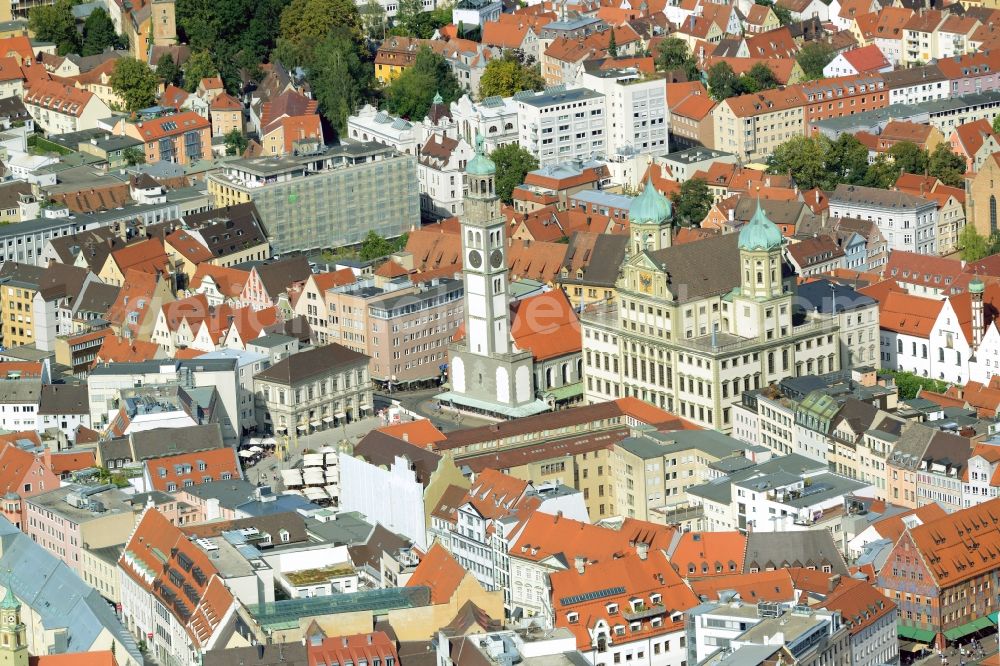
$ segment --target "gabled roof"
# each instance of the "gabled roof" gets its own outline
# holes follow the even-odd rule
[[[731,532],[685,532],[671,544],[670,557],[671,564],[681,576],[693,578],[743,572],[743,560],[747,537],[738,531]]]
[[[996,528],[1000,522],[1000,498],[994,498],[983,503],[951,514],[907,530],[909,538],[937,586],[951,588],[968,579],[977,577],[996,569],[995,557],[1000,554],[1000,531]],[[903,549],[907,533],[896,544],[895,549]]]
[[[191,131],[196,131],[210,128],[210,122],[192,110],[159,117],[154,119],[141,121],[134,124],[135,130],[143,141],[147,143],[171,136],[179,136]]]
[[[880,329],[917,337],[928,338],[943,305],[943,301],[911,295],[904,292],[894,292],[888,293],[880,303]]]
[[[297,384],[315,376],[328,373],[338,368],[349,369],[360,363],[367,362],[367,356],[336,343],[321,346],[292,354],[257,374],[258,379],[290,385]]]
[[[157,458],[145,462],[147,474],[153,489],[163,492],[169,492],[191,486],[214,481],[238,479],[242,478],[241,468],[235,451],[231,446],[217,449]]]
[[[222,582],[212,561],[198,546],[153,507],[144,512],[119,561],[120,570],[167,609],[184,629],[196,647],[203,646],[225,625],[236,602],[232,594]]]
[[[435,605],[448,603],[452,598],[466,576],[471,576],[440,543],[435,542],[421,560],[405,586],[410,587],[424,586],[430,589],[430,602]]]
[[[88,105],[95,97],[91,92],[58,82],[46,80],[35,80],[30,83],[23,96],[23,100],[26,105],[37,106],[59,114],[80,117]]]
[[[204,280],[210,277],[215,283],[224,297],[237,298],[241,294],[250,275],[248,272],[230,267],[226,267],[205,263],[200,263],[197,268],[195,273],[190,282],[190,288],[194,290],[199,288]]]
[[[750,117],[758,115],[777,112],[805,106],[806,99],[800,88],[776,89],[732,97],[721,103],[728,105],[736,117]]]
[[[156,274],[165,273],[169,266],[169,258],[165,252],[162,240],[155,238],[150,238],[127,246],[111,253],[111,257],[119,269],[123,276],[130,271],[136,271],[144,273]]]
[[[871,44],[870,45],[846,51],[842,54],[849,64],[859,73],[876,72],[891,65],[877,45]]]
[[[581,574],[575,567],[549,574],[556,625],[573,631],[579,650],[591,650],[593,645],[592,633],[599,621],[609,627],[620,625],[627,628],[630,641],[642,640],[683,630],[683,613],[698,604],[698,599],[673,570],[662,552],[652,551],[643,557],[636,553],[629,553],[620,558],[585,565]],[[636,598],[650,608],[662,607],[662,625],[656,626],[649,622],[641,622],[638,629],[632,629],[621,612],[631,612],[631,600]],[[569,612],[576,613],[576,621],[570,620]],[[653,594],[660,595],[658,604],[653,601]]]
[[[199,264],[211,260],[213,256],[210,250],[196,237],[184,229],[179,229],[165,236],[164,242],[168,244],[172,247],[183,257],[194,264]]]

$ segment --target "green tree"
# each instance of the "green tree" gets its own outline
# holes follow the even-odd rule
[[[79,34],[76,29],[75,19],[72,13],[73,0],[57,0],[56,4],[34,7],[29,12],[29,28],[37,40],[55,43],[59,55],[78,53],[80,49]]]
[[[827,174],[826,169],[827,147],[828,139],[816,137],[795,137],[776,147],[768,161],[768,171],[777,174],[791,174],[800,188],[805,189],[811,189],[815,187],[822,187],[826,182]]]
[[[708,85],[711,97],[717,101],[721,101],[739,94],[740,83],[739,79],[729,64],[723,61],[715,64],[708,71]]]
[[[678,192],[671,195],[674,206],[674,212],[675,218],[690,226],[696,226],[703,220],[710,210],[713,202],[713,197],[706,181],[700,178],[691,178],[682,183]]]
[[[496,164],[496,190],[500,199],[507,203],[512,203],[512,194],[515,187],[523,184],[526,174],[538,168],[538,160],[529,152],[514,142],[496,149],[490,155],[491,160]]]
[[[880,372],[892,375],[898,390],[899,398],[906,400],[915,398],[921,389],[936,392],[944,392],[948,387],[949,383],[919,376],[912,373],[903,371],[881,370]]]
[[[386,90],[386,105],[390,112],[414,120],[423,120],[436,94],[440,94],[446,104],[456,100],[461,96],[462,90],[447,61],[440,55],[423,46],[418,53],[413,64],[392,81]]]
[[[739,77],[739,93],[753,93],[773,89],[778,87],[779,83],[773,72],[769,66],[762,62],[758,62],[745,74]]]
[[[513,52],[506,50],[501,58],[495,58],[488,63],[480,80],[479,95],[480,99],[496,95],[504,97],[509,97],[522,90],[540,90],[544,88],[544,81],[536,67],[529,66],[522,64]]]
[[[930,154],[928,160],[928,174],[941,180],[943,184],[954,187],[962,187],[964,182],[963,176],[966,170],[966,161],[951,150],[948,143],[939,143]]]
[[[125,162],[128,166],[134,166],[145,163],[145,156],[142,150],[136,147],[130,147],[123,150],[122,157]]]
[[[960,233],[958,240],[962,259],[967,262],[972,262],[977,261],[991,255],[993,248],[993,244],[989,238],[980,234],[972,224],[967,224]]]
[[[95,55],[101,53],[108,47],[116,47],[119,42],[112,20],[106,11],[101,7],[96,7],[84,22],[82,52],[83,56]]]
[[[866,186],[884,189],[889,189],[894,185],[900,174],[900,167],[885,153],[881,153],[876,156],[874,163],[870,164],[861,183]]]
[[[371,89],[372,69],[361,61],[347,31],[342,29],[335,29],[313,52],[314,63],[309,72],[309,80],[322,114],[339,134],[345,130],[348,116],[355,112],[364,100],[365,89]]]
[[[902,173],[924,174],[928,168],[928,156],[927,152],[914,143],[906,141],[902,141],[891,146],[887,152]]]
[[[184,89],[190,92],[195,91],[202,79],[217,76],[219,72],[211,56],[208,51],[201,51],[192,54],[184,65],[183,71]]]
[[[110,79],[111,89],[125,101],[125,110],[130,113],[153,105],[156,101],[157,77],[148,64],[131,57],[125,57],[116,61]]]
[[[994,117],[992,124],[992,128],[994,132],[1000,134],[1000,114]]]
[[[181,80],[182,73],[170,53],[166,53],[157,61],[156,73],[160,80],[166,85],[177,85]]]
[[[412,36],[416,36],[419,26],[419,17],[423,11],[423,5],[422,0],[400,0],[394,20],[394,25],[408,35]]]
[[[802,47],[798,54],[796,59],[803,71],[807,79],[815,79],[823,77],[823,70],[832,60],[835,57],[836,53],[832,47],[824,42],[811,41]]]
[[[395,251],[395,247],[393,243],[374,231],[370,231],[361,244],[359,253],[360,257],[363,261],[369,261],[383,257]]]
[[[385,39],[385,28],[387,19],[385,10],[381,3],[376,0],[368,0],[359,9],[360,20],[364,34],[370,39],[377,40]]]
[[[292,0],[281,13],[279,41],[286,43],[286,50],[296,56],[298,61],[290,64],[301,64],[307,60],[307,52],[327,37],[335,27],[346,29],[355,43],[361,43],[362,33],[360,13],[357,6],[353,0]]]
[[[275,48],[279,30],[281,13],[290,0],[176,0],[176,18],[179,42],[188,44],[193,52],[206,51],[210,53],[216,68],[232,92],[236,91],[244,75],[258,76],[259,64],[268,61],[268,57]]]
[[[248,140],[239,129],[235,128],[227,133],[224,137],[227,155],[236,156],[242,155],[248,146]]]
[[[827,148],[825,164],[828,177],[823,183],[823,189],[834,189],[836,185],[841,183],[852,184],[860,184],[865,177],[868,167],[868,148],[853,135],[845,133],[839,136],[835,141],[827,142]]]
[[[655,67],[659,71],[684,70],[689,80],[697,80],[699,75],[696,61],[689,51],[687,43],[681,39],[674,37],[666,37],[658,44],[655,60]]]
[[[609,44],[607,50],[608,55],[613,58],[616,58],[618,54],[618,50],[614,28],[612,26],[611,33],[609,39]]]

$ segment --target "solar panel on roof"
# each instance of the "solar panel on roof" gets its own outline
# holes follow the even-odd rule
[[[590,592],[579,595],[561,598],[560,602],[563,606],[619,595],[625,593],[625,588],[620,586]]]

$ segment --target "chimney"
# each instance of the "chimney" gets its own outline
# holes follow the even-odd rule
[[[574,559],[574,563],[576,570],[578,574],[583,574],[585,571],[585,556],[577,555]]]
[[[369,633],[367,636],[367,644],[370,645],[371,645],[373,641],[373,637],[372,634]]]
[[[646,560],[648,556],[649,544],[645,542],[636,542],[636,552],[640,560]]]
[[[832,593],[836,588],[839,584],[841,580],[841,574],[835,574],[828,579],[828,593]]]
[[[563,513],[560,509],[555,515],[554,519],[553,524],[557,524],[561,518],[563,514]]]
[[[408,433],[404,432],[402,436],[403,441],[405,442],[409,442],[409,437]]]

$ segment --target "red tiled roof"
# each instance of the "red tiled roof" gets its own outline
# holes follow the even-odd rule
[[[220,579],[216,568],[209,557],[177,527],[173,525],[155,508],[149,508],[144,512],[119,561],[120,570],[165,607],[179,622],[196,646],[204,646],[228,619],[236,600]]]
[[[196,265],[212,259],[213,257],[212,253],[199,239],[183,229],[179,229],[166,236],[164,240],[180,254],[184,258]]]
[[[738,532],[688,532],[683,535],[671,554],[671,564],[680,575],[690,578],[721,575],[742,571],[746,544],[746,536]]]
[[[424,446],[445,440],[446,436],[427,419],[418,419],[414,421],[404,422],[379,428],[379,431],[396,438],[401,439],[417,446]]]
[[[162,241],[157,238],[150,238],[127,246],[111,253],[111,257],[118,267],[123,276],[130,270],[153,274],[166,272],[169,266],[169,258],[165,252]]]
[[[692,591],[700,597],[712,601],[720,600],[720,591],[735,591],[743,602],[752,604],[760,601],[781,602],[796,602],[795,586],[789,569],[778,569],[773,571],[763,571],[756,573],[747,573],[725,574],[690,580]]]
[[[843,53],[844,58],[848,61],[859,74],[879,71],[891,65],[877,45],[871,44],[871,45],[849,50]]]
[[[77,451],[59,452],[55,452],[51,454],[51,469],[56,475],[60,475],[93,467],[96,467],[96,456],[94,450],[75,450]]]
[[[161,355],[161,348],[156,344],[151,342],[108,335],[104,338],[103,342],[96,355],[95,362],[113,362],[120,363],[152,360]]]
[[[211,277],[222,294],[227,297],[234,298],[240,296],[250,276],[249,272],[230,267],[224,267],[203,263],[198,265],[190,284],[191,289],[198,289],[205,277]]]
[[[435,605],[448,603],[451,599],[466,576],[470,575],[440,543],[435,542],[421,560],[405,586],[410,587],[426,586],[430,588],[430,602]]]
[[[80,117],[94,97],[93,93],[54,81],[46,80],[33,80],[25,92],[23,98],[25,105],[37,106],[64,115]]]
[[[28,666],[118,666],[114,652],[107,650],[102,651],[74,652],[70,653],[29,656]]]
[[[929,337],[932,328],[943,305],[943,301],[935,299],[921,297],[899,292],[889,292],[880,303],[880,327],[884,330],[892,331],[918,337]]]
[[[663,606],[661,626],[654,626],[650,620],[642,620],[638,629],[627,628],[630,641],[645,640],[683,630],[683,613],[699,603],[695,595],[671,569],[665,555],[659,551],[650,551],[644,560],[638,553],[629,553],[622,557],[584,566],[582,574],[575,568],[554,572],[549,575],[555,615],[555,625],[572,631],[577,640],[578,649],[591,651],[593,644],[591,632],[600,621],[611,627],[630,624],[621,617],[621,611],[630,611],[632,599],[638,598],[648,607]],[[570,613],[576,613],[576,619],[572,621]],[[657,603],[653,595],[660,595]],[[593,593],[603,592],[595,598]],[[609,592],[611,584],[615,589]]]
[[[207,482],[223,480],[225,475],[234,480],[242,478],[241,470],[235,450],[229,447],[156,458],[145,462],[147,474],[153,488],[162,492],[171,492],[192,485],[200,485]],[[174,490],[169,489],[172,483]]]
[[[138,122],[134,125],[142,141],[147,143],[171,136],[178,136],[190,131],[206,129],[210,127],[210,122],[192,110],[159,117],[154,119]]]

